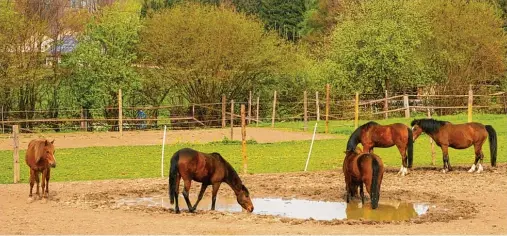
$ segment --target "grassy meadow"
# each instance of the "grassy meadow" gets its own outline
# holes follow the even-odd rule
[[[56,150],[57,168],[52,170],[52,181],[69,181],[132,178],[139,178],[160,177],[161,155],[161,146],[119,146],[117,147],[99,147],[60,149]],[[247,146],[249,173],[269,173],[303,171],[310,145],[310,141],[287,142],[260,144],[251,141]],[[326,170],[333,170],[341,168],[348,136],[353,130],[353,121],[330,121],[330,133],[341,134],[335,139],[315,141],[309,165],[309,171]],[[241,154],[241,146],[239,142],[224,141],[205,144],[189,144],[183,143],[165,146],[164,174],[167,178],[169,160],[174,152],[184,147],[190,147],[205,152],[220,152],[239,172],[242,161]],[[507,162],[507,115],[474,115],[474,121],[493,125],[498,135],[498,162]],[[423,135],[414,143],[414,166],[427,166],[431,165],[430,143],[427,135]],[[12,167],[12,151],[0,151],[0,183],[12,183],[13,174]],[[397,167],[401,166],[401,158],[397,149],[393,147],[384,149],[378,148],[374,151],[382,158],[386,166]],[[472,164],[474,157],[473,148],[462,150],[450,149],[450,165],[463,164]],[[303,122],[288,122],[286,123],[277,123],[275,127],[293,130],[303,130]],[[27,182],[29,172],[24,160],[25,151],[21,151],[20,155],[21,163],[21,182]],[[439,117],[437,118],[457,123],[466,122],[466,114],[453,116]],[[378,120],[380,124],[400,122],[408,125],[412,119],[400,119]],[[442,167],[442,156],[440,148],[436,146],[436,166]],[[485,154],[485,162],[489,167],[489,142],[486,142],[483,149]],[[320,121],[318,128],[319,134],[324,132],[324,122]],[[314,122],[309,122],[309,126],[313,127]],[[313,132],[312,127],[307,132]],[[367,121],[360,121],[361,124]]]

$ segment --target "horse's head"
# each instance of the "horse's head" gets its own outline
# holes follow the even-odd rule
[[[56,166],[56,161],[54,153],[55,153],[54,142],[54,140],[50,142],[49,143],[46,139],[45,141],[43,153],[41,158],[45,160],[49,165],[50,167],[55,168]]]
[[[241,189],[240,190],[236,192],[237,200],[237,201],[243,208],[249,212],[253,212],[254,208],[253,204],[250,198],[248,189],[243,185],[241,185]]]
[[[421,120],[416,119],[411,122],[413,138],[414,141],[422,134],[423,130],[420,125],[420,122]]]

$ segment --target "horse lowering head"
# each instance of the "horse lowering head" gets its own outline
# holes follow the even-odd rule
[[[41,160],[43,160],[47,162],[50,167],[55,168],[56,166],[56,161],[54,153],[55,153],[54,142],[54,140],[50,142],[49,143],[46,139],[45,141],[44,148],[42,153]]]
[[[423,131],[420,125],[421,121],[422,120],[416,119],[411,122],[413,137],[414,142],[420,135],[421,135]]]
[[[237,201],[243,208],[249,212],[253,212],[254,208],[253,204],[250,198],[248,189],[243,185],[241,185],[241,189],[240,190],[236,192]]]

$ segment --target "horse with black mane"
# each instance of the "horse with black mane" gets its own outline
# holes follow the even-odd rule
[[[55,153],[54,140],[50,142],[44,139],[31,140],[28,146],[25,156],[25,163],[29,166],[30,170],[30,191],[29,196],[31,199],[34,184],[37,183],[36,194],[40,198],[39,185],[39,177],[42,173],[42,198],[47,198],[49,193],[50,169],[56,167],[56,160],[54,154]]]
[[[442,150],[443,154],[443,172],[451,171],[452,169],[449,162],[448,147],[456,149],[466,149],[473,145],[475,150],[475,162],[469,170],[469,172],[473,172],[477,169],[477,174],[483,171],[482,163],[483,161],[484,155],[482,151],[482,146],[488,137],[489,137],[491,160],[491,166],[496,166],[497,146],[497,137],[496,132],[491,125],[484,125],[480,123],[473,122],[462,124],[453,124],[447,121],[441,121],[433,119],[416,119],[411,122],[414,137],[413,138],[415,141],[423,132],[429,135]]]
[[[377,209],[380,195],[380,191],[384,170],[383,163],[380,157],[372,153],[362,153],[358,147],[358,151],[345,151],[346,155],[343,164],[343,172],[345,176],[345,179],[347,194],[346,200],[348,204],[352,197],[357,196],[358,186],[360,189],[361,202],[364,204],[365,197],[363,187],[363,183],[366,187],[366,189],[370,196],[372,209]]]
[[[183,179],[184,183],[183,195],[190,212],[194,212],[202,198],[207,187],[212,184],[212,203],[211,210],[215,210],[216,197],[220,186],[223,181],[231,187],[235,194],[238,202],[243,208],[250,212],[254,211],[254,207],[249,196],[249,191],[243,184],[237,173],[229,163],[218,153],[203,153],[189,148],[185,148],[176,152],[172,157],[170,162],[169,185],[170,204],[175,204],[175,212],[179,213],[178,195],[180,180]],[[192,180],[202,183],[198,198],[194,206],[190,205],[189,192]]]
[[[369,153],[373,152],[373,148],[376,147],[387,148],[396,145],[402,157],[402,164],[399,172],[397,173],[403,176],[408,173],[408,168],[412,168],[413,158],[413,147],[412,130],[407,126],[400,123],[396,123],[388,125],[381,125],[373,121],[371,121],[358,127],[351,135],[347,143],[347,151],[354,151],[357,145],[361,143],[363,147],[363,151]]]

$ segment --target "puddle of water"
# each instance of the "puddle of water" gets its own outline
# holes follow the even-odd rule
[[[272,215],[284,217],[302,219],[331,220],[336,219],[340,220],[345,219],[361,219],[379,221],[391,221],[406,220],[426,213],[429,208],[429,204],[419,203],[414,204],[396,201],[380,201],[378,209],[372,210],[369,203],[363,205],[359,202],[353,201],[348,204],[344,202],[331,202],[294,199],[270,198],[253,198],[252,200],[255,209],[253,213],[263,215]],[[124,198],[117,201],[118,206],[125,205],[129,206],[140,205],[148,207],[156,207],[173,208],[167,196],[152,196],[154,197],[131,198]],[[216,211],[239,212],[243,211],[241,207],[237,202],[236,199],[230,198],[217,198],[216,207]],[[211,199],[208,197],[204,197],[197,208],[200,210],[210,210],[211,206]],[[181,195],[179,201],[181,210],[187,209],[186,203]],[[191,202],[195,204],[196,196],[190,196]]]

